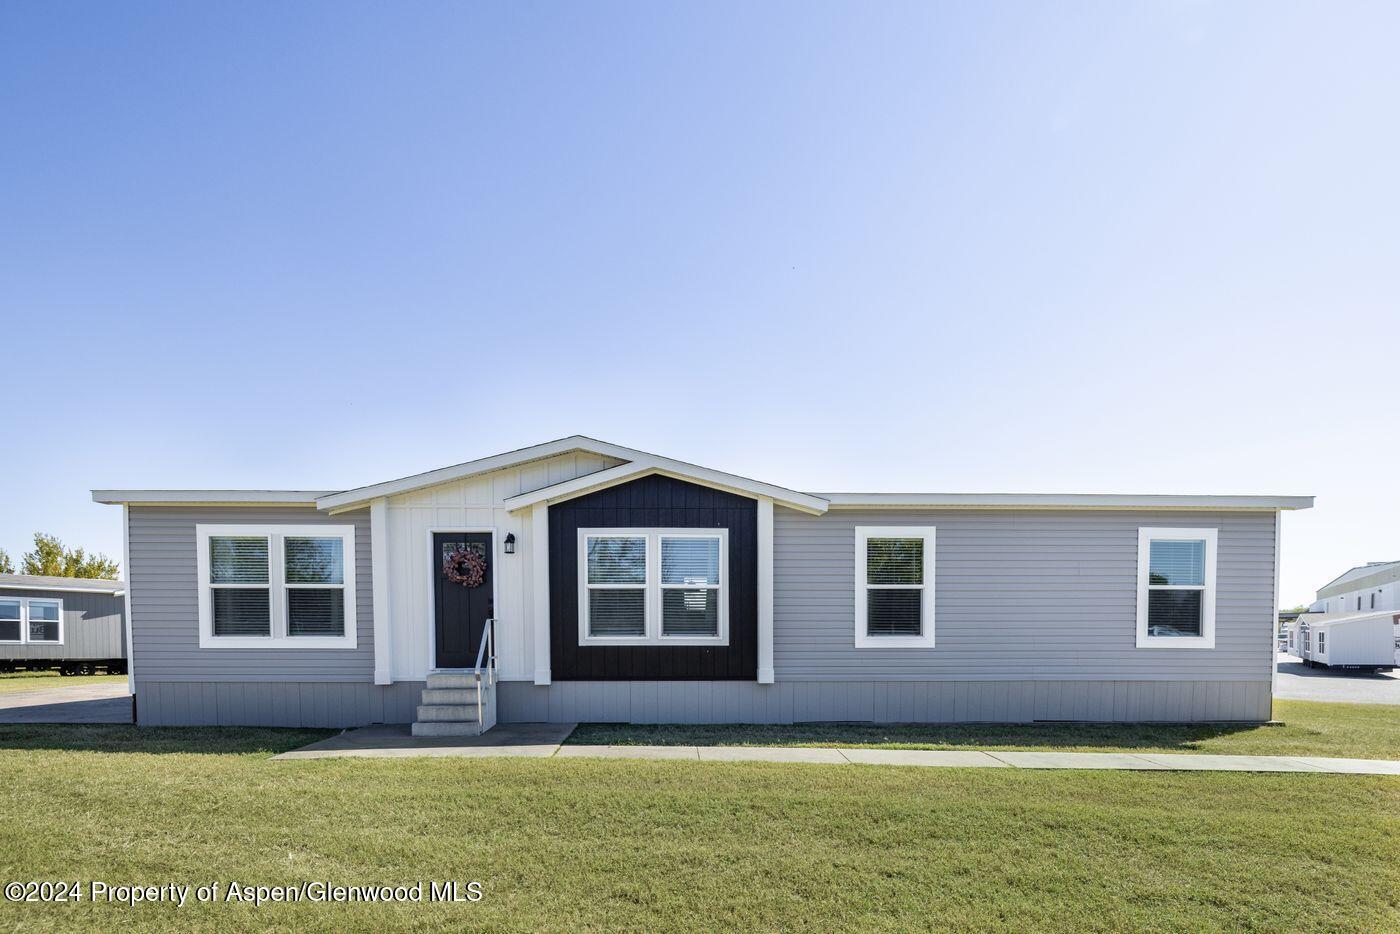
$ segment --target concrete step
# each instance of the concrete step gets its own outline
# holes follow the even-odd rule
[[[417,721],[422,722],[470,722],[475,723],[477,719],[477,706],[473,705],[421,705],[417,707]]]
[[[474,688],[476,684],[475,676],[471,673],[449,672],[436,672],[427,674],[427,688],[432,690],[445,689],[459,689]]]
[[[445,721],[441,722],[427,721],[429,722],[415,722],[411,728],[411,735],[416,736],[428,737],[441,736],[473,736],[480,735],[481,731],[478,724],[473,722]]]
[[[425,705],[475,705],[477,698],[477,693],[475,689],[427,689],[421,692],[421,702]]]

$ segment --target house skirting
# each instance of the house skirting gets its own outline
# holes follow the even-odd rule
[[[379,723],[412,723],[426,682],[399,682],[383,687],[367,682],[293,681],[154,682],[137,680],[135,696],[138,726],[186,726],[205,725],[344,728]]]
[[[772,723],[835,721],[911,723],[1072,721],[1151,722],[1267,721],[1271,715],[1270,681],[1048,681],[790,681],[767,685],[738,681],[565,681],[542,687],[526,682],[501,682],[498,686],[498,722]],[[378,686],[365,682],[137,682],[137,721],[144,726],[226,725],[343,728],[379,723],[412,723],[425,683],[417,681]]]
[[[563,681],[540,687],[527,682],[501,682],[498,703],[498,722],[767,723],[842,721],[907,723],[1072,721],[1147,722],[1268,721],[1271,717],[1271,681],[1020,681],[782,681],[767,686],[751,682]]]

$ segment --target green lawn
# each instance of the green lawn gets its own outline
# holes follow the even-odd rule
[[[0,673],[0,694],[22,691],[40,690],[49,688],[99,684],[125,684],[127,675],[88,675],[62,676],[54,671],[22,671],[16,672]]]
[[[1273,714],[1280,723],[1264,725],[1095,724],[959,725],[879,725],[857,724],[748,725],[663,725],[581,724],[567,741],[574,744],[816,746],[906,749],[987,749],[1016,750],[1182,752],[1227,754],[1300,755],[1400,759],[1400,707],[1276,700]]]
[[[191,906],[2,905],[6,927],[35,930],[136,923],[140,929],[207,930],[247,927],[318,930],[469,928],[531,930],[585,927],[630,929],[925,928],[1004,930],[1400,930],[1400,778],[1296,774],[1073,772],[549,759],[350,759],[271,762],[268,755],[326,735],[315,731],[0,726],[0,863],[5,879],[98,879],[111,882],[398,883],[440,879],[482,882],[486,896],[479,904]]]

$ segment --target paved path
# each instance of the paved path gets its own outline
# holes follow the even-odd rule
[[[379,726],[347,731],[336,736],[275,757],[280,760],[343,757],[393,758],[415,756],[490,756],[678,760],[704,762],[771,762],[840,765],[885,765],[931,767],[1288,772],[1400,775],[1400,761],[1301,757],[1182,754],[884,750],[805,747],[561,745],[572,731],[574,724],[515,724],[499,726],[480,737],[413,738],[407,726]]]
[[[1400,705],[1400,672],[1371,673],[1338,671],[1307,667],[1296,657],[1289,655],[1279,655],[1278,676],[1274,696],[1282,699]]]
[[[69,687],[47,688],[41,690],[0,693],[0,724],[47,723],[131,723],[132,705],[125,681],[113,684],[92,684]]]
[[[392,758],[416,756],[477,756],[552,757],[574,728],[576,724],[502,724],[480,736],[446,737],[413,737],[407,724],[379,725],[344,731],[337,735],[279,755],[274,759],[304,759],[348,757]]]

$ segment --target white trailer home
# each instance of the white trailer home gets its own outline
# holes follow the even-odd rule
[[[1302,614],[1289,631],[1290,650],[1310,666],[1344,669],[1391,670],[1395,664],[1394,628],[1398,614],[1392,610],[1354,614]]]

